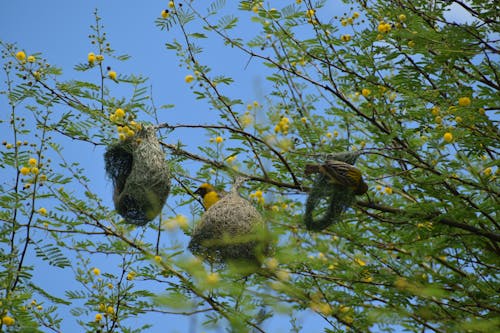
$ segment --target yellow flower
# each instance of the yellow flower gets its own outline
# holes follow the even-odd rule
[[[104,312],[106,308],[105,304],[101,303],[99,305],[99,311]]]
[[[44,216],[48,213],[47,212],[46,208],[42,207],[43,208],[38,209],[38,213]]]
[[[194,80],[194,76],[192,75],[186,75],[184,80],[185,80],[186,83],[190,83]]]
[[[301,4],[302,2],[302,0],[296,0],[297,5],[298,4]]]
[[[390,23],[380,22],[378,26],[378,32],[383,33],[388,33],[391,29],[391,25],[389,24]]]
[[[310,18],[314,17],[315,13],[315,10],[314,9],[310,9],[306,11],[306,17]]]
[[[399,21],[404,22],[406,19],[406,15],[404,14],[400,14],[398,17]]]
[[[232,155],[234,156],[230,156],[226,158],[226,162],[229,163],[233,163],[236,158],[236,155]]]
[[[16,53],[16,57],[19,61],[24,62],[26,60],[26,56],[25,52],[21,51],[20,51]]]
[[[338,137],[339,134],[338,131],[333,131],[333,137]]]
[[[123,109],[119,108],[118,107],[115,111],[114,116],[115,114],[115,117],[119,118],[123,118],[125,115],[125,111]]]
[[[347,42],[351,40],[351,35],[347,34],[341,36],[341,40],[344,42]]]
[[[412,40],[411,40],[407,43],[408,47],[413,48],[415,46],[415,42]]]
[[[453,137],[452,133],[448,132],[446,132],[443,137],[443,138],[446,142],[450,142],[453,141]]]
[[[165,19],[169,17],[169,12],[167,10],[163,10],[161,13],[162,18]]]
[[[299,120],[301,120],[301,122],[305,124],[306,122],[307,124],[307,118],[305,117],[303,117]]]
[[[39,173],[39,169],[36,167],[32,167],[30,171],[35,175],[37,175]]]
[[[154,257],[154,261],[158,263],[162,261],[162,257],[158,255],[157,255],[155,256]]]
[[[114,287],[112,283],[108,283],[107,285],[108,289],[113,289]]]
[[[385,187],[384,191],[385,193],[390,195],[391,193],[392,195],[393,191],[391,187]]]
[[[371,93],[371,90],[366,88],[362,89],[362,92],[361,92],[364,97],[368,97]]]
[[[97,276],[100,275],[100,269],[96,268],[93,268],[92,273],[93,271],[93,274]]]
[[[37,160],[34,158],[30,158],[28,162],[28,164],[32,166],[36,166],[37,164]]]
[[[252,11],[255,13],[258,13],[258,6],[257,5],[252,7]]]
[[[116,80],[117,74],[115,71],[109,71],[108,73],[108,77],[113,80]]]
[[[290,277],[290,275],[288,271],[284,270],[279,270],[276,272],[276,276],[279,280],[284,281],[288,281]]]
[[[171,8],[175,7],[174,6],[174,1],[169,1],[168,6]]]
[[[341,25],[343,26],[347,26],[348,22],[346,19],[342,19],[341,21]]]
[[[273,258],[269,258],[266,262],[266,267],[271,270],[275,270],[278,267],[279,263],[277,259]]]
[[[485,113],[485,109],[483,108],[479,108],[478,110],[479,114],[484,115]]]
[[[31,55],[32,56],[28,56],[27,61],[31,63],[33,63],[37,60],[36,59],[35,57]]]
[[[11,326],[15,324],[15,320],[12,317],[8,316],[4,316],[1,321],[2,323],[3,324],[7,326]]]
[[[121,133],[120,133],[118,137],[120,141],[123,141],[127,139],[125,138],[127,138],[125,134]]]
[[[435,122],[438,124],[441,124],[442,122],[442,118],[440,116],[436,116],[435,118]]]
[[[108,306],[106,310],[107,313],[111,315],[114,314],[114,308],[112,306]]]
[[[210,273],[206,276],[206,280],[207,284],[212,286],[218,283],[220,279],[220,277],[218,273],[216,272],[212,272],[214,273]]]
[[[99,313],[95,315],[95,322],[100,322],[102,319],[102,315]]]
[[[30,171],[31,170],[27,167],[22,167],[20,170],[21,174],[23,175],[27,175]]]
[[[313,301],[312,303],[311,301],[310,308],[313,310],[320,313],[325,316],[327,316],[331,315],[333,311],[331,307],[328,303]]]
[[[98,62],[102,62],[104,60],[104,56],[100,54],[98,55],[96,55],[95,58]]]
[[[352,16],[354,19],[358,18],[360,16],[359,12],[354,12]]]
[[[433,106],[435,107],[432,107],[431,111],[432,115],[437,116],[439,113],[440,112],[440,108],[437,106]]]
[[[131,137],[135,135],[135,132],[133,130],[129,130],[125,133],[127,137]]]
[[[455,119],[456,122],[459,123],[463,121],[463,119],[459,116],[458,115]]]
[[[471,103],[471,101],[469,97],[461,97],[458,102],[459,106],[466,107],[464,106],[469,106]]]
[[[365,262],[361,259],[357,257],[354,260],[356,264],[358,264],[360,266],[366,266],[366,262]]]
[[[89,63],[92,64],[95,62],[96,58],[95,54],[93,52],[89,52],[91,53],[88,53],[88,58],[87,58]]]
[[[492,171],[491,167],[487,167],[487,168],[483,170],[483,173],[487,176],[489,176],[490,175]]]
[[[126,279],[129,281],[133,280],[136,276],[137,275],[136,273],[132,271],[133,272],[129,272],[127,275]]]
[[[218,144],[223,142],[223,138],[219,136],[218,135],[215,139],[215,142],[218,143]]]

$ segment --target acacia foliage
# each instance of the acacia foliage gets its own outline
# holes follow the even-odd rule
[[[60,330],[62,309],[70,309],[72,318],[88,331],[125,332],[148,330],[148,322],[139,327],[135,320],[147,312],[193,316],[203,312],[207,325],[219,325],[237,331],[266,331],[267,317],[280,313],[287,314],[292,332],[302,330],[296,318],[303,310],[316,317],[326,332],[358,331],[490,332],[499,327],[498,260],[500,238],[498,168],[498,95],[500,85],[498,59],[498,10],[493,1],[363,1],[332,5],[329,1],[291,1],[226,3],[221,0],[203,4],[194,1],[172,2],[156,21],[158,28],[170,31],[166,47],[178,55],[180,64],[191,73],[186,77],[194,96],[214,114],[212,123],[175,124],[150,99],[145,78],[129,74],[108,75],[106,60],[126,61],[128,56],[118,56],[110,46],[97,14],[91,37],[97,53],[105,57],[76,65],[74,71],[97,72],[99,79],[91,81],[62,80],[62,70],[46,62],[40,54],[33,54],[35,60],[19,55],[17,46],[3,43],[3,93],[8,99],[9,116],[2,116],[3,125],[9,132],[1,152],[4,177],[1,184],[1,314],[16,321],[3,320],[2,329],[13,331]],[[249,178],[243,195],[251,197],[267,219],[276,241],[274,254],[259,271],[242,280],[239,269],[214,270],[185,253],[185,243],[169,243],[159,236],[166,232],[153,223],[146,230],[126,226],[91,185],[95,181],[74,156],[67,156],[67,147],[90,146],[102,148],[117,139],[116,125],[125,136],[141,121],[155,122],[176,181],[161,220],[167,229],[177,224],[187,236],[192,228],[179,213],[190,209],[196,221],[202,213],[190,190],[204,180],[223,185],[239,174]],[[304,165],[331,153],[354,150],[363,152],[357,164],[370,187],[343,216],[342,221],[320,232],[307,232],[302,220],[303,203],[313,180],[303,176]],[[247,67],[266,75],[265,99],[251,104],[245,92],[234,88],[242,77],[214,71],[208,55],[215,40],[248,59]],[[79,285],[59,296],[39,286],[33,272],[37,264],[26,259],[31,256],[72,274]],[[197,133],[208,132],[215,142],[195,148],[184,145],[176,133],[184,129]],[[93,269],[92,255],[106,255],[117,267]],[[455,20],[445,13],[452,8],[462,11],[468,20]],[[116,85],[131,87],[127,97],[116,97]],[[116,118],[117,109],[125,110],[125,116]]]

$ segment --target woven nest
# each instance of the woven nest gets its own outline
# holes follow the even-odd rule
[[[192,253],[203,258],[212,263],[239,262],[239,261],[256,263],[260,263],[263,256],[268,252],[267,232],[264,221],[261,215],[249,201],[241,197],[237,191],[237,185],[234,185],[230,193],[225,196],[208,209],[203,215],[200,221],[193,231],[191,240],[189,244],[189,248]]]
[[[306,201],[304,220],[307,229],[314,231],[321,231],[335,223],[340,222],[342,215],[353,203],[355,199],[355,195],[353,191],[347,188],[331,183],[326,176],[322,174],[318,174],[314,181],[313,186]],[[331,154],[327,156],[327,160],[337,160],[354,165],[360,153],[358,152],[344,152],[346,153]]]
[[[153,126],[144,126],[136,135],[118,143],[109,146],[104,156],[106,173],[112,180],[114,187],[113,199],[116,211],[124,218],[126,223],[138,225],[144,225],[155,218],[161,211],[164,205],[170,189],[170,172],[165,159],[165,155],[156,136]]]

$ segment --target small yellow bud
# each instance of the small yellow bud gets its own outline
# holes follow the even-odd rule
[[[28,56],[27,61],[31,63],[33,63],[37,60],[36,59],[35,57],[31,55],[32,56]]]
[[[47,215],[47,211],[46,208],[42,207],[43,208],[38,209],[38,213],[44,216]]]
[[[30,171],[31,170],[27,167],[23,167],[20,169],[20,173],[23,175],[27,175]]]
[[[448,141],[448,143],[453,141],[453,137],[452,133],[448,132],[444,134],[443,138],[447,143]]]
[[[95,322],[100,322],[102,319],[102,315],[99,313],[95,315]]]
[[[117,76],[117,73],[114,71],[109,71],[108,73],[108,77],[113,80],[116,80]]]
[[[194,80],[194,76],[192,75],[186,75],[184,80],[185,80],[186,83],[190,83]]]
[[[219,136],[218,135],[215,139],[215,142],[218,143],[218,144],[223,142],[223,138]]]
[[[401,13],[398,17],[399,21],[404,22],[406,19],[406,15],[402,14]]]
[[[26,54],[22,51],[20,51],[16,53],[16,57],[19,61],[24,62],[26,59]]]
[[[93,268],[92,273],[97,276],[100,275],[100,269],[96,268]]]

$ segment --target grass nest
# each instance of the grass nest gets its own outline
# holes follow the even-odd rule
[[[170,190],[170,171],[166,162],[166,158],[158,140],[153,126],[143,126],[135,135],[117,143],[110,145],[104,154],[106,174],[111,178],[114,188],[113,199],[116,211],[123,217],[126,223],[138,225],[144,225],[155,218],[161,212]]]
[[[334,184],[328,180],[328,177],[320,173],[315,178],[312,188],[306,201],[304,219],[307,230],[318,231],[324,230],[335,223],[340,222],[343,214],[355,201],[355,194],[351,189]],[[344,153],[332,154],[327,155],[326,159],[341,161],[353,165],[359,156],[359,152],[342,152]]]
[[[192,253],[203,258],[211,263],[220,264],[231,262],[240,262],[256,264],[260,264],[265,255],[268,253],[268,232],[263,217],[249,201],[241,197],[237,191],[240,182],[237,181],[233,186],[230,192],[213,205],[202,215],[201,220],[196,226],[193,231],[191,240],[188,247]]]

